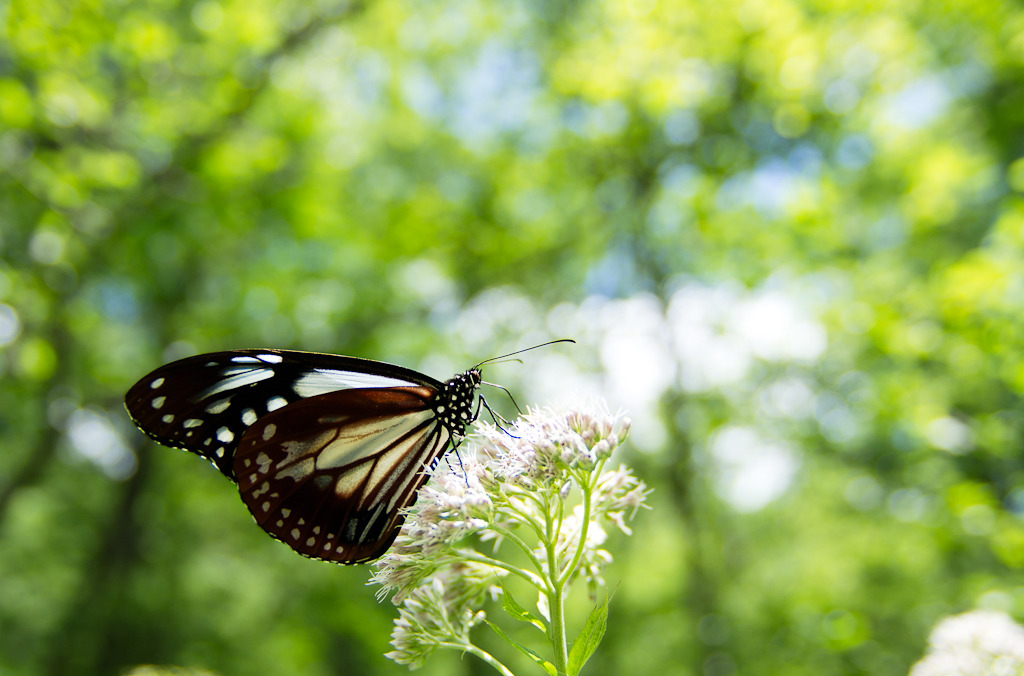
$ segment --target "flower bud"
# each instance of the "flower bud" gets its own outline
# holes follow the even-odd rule
[[[627,438],[631,427],[632,421],[628,416],[625,416],[621,419],[619,433],[620,444],[624,442]]]

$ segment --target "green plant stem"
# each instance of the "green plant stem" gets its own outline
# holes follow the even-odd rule
[[[491,529],[517,546],[529,559],[536,570],[542,573],[543,569],[541,562],[534,554],[529,545],[513,531],[501,527],[496,524],[492,524]]]
[[[565,627],[564,606],[564,583],[558,574],[557,545],[557,533],[552,520],[550,504],[545,504],[544,512],[547,523],[547,529],[545,546],[548,560],[548,572],[550,589],[547,594],[550,618],[549,635],[553,651],[553,663],[559,676],[567,675],[568,651]]]
[[[514,676],[514,674],[503,664],[487,652],[470,643],[459,643],[441,642],[439,646],[468,652],[477,656],[497,671],[505,676]]]
[[[572,577],[578,565],[584,550],[588,533],[591,516],[592,502],[592,494],[594,487],[588,483],[584,483],[586,477],[580,483],[582,491],[583,503],[583,517],[581,521],[581,528],[579,538],[579,542],[572,560],[565,570],[558,573],[551,572],[555,582],[560,587],[568,582]]]
[[[550,622],[549,629],[553,652],[553,663],[560,676],[567,674],[568,652],[565,625],[563,597],[563,589],[561,585],[557,585],[548,595],[549,602]]]
[[[515,514],[519,521],[529,526],[539,537],[543,535],[544,528],[542,524],[534,519],[528,510],[520,509],[509,497],[515,497],[524,502],[534,503],[538,508],[542,507],[541,502],[537,501],[534,495],[523,491],[515,490],[517,491],[509,491],[510,496],[506,496],[504,504],[511,513]]]
[[[499,568],[517,576],[525,580],[540,592],[547,594],[550,592],[550,586],[544,578],[535,574],[499,560],[475,552],[467,551],[462,551],[459,557],[462,560],[471,561]]]

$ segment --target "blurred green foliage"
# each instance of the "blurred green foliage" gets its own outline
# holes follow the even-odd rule
[[[1024,257],[1024,10],[1012,3],[588,0],[142,1],[8,0],[0,9],[0,674],[162,673],[144,664],[223,674],[404,673],[382,658],[395,610],[363,587],[367,572],[304,560],[258,531],[225,480],[193,457],[155,447],[132,429],[119,403],[129,384],[162,362],[199,351],[263,345],[347,353],[419,366],[437,376],[550,336],[580,338],[571,369],[617,405],[632,403],[638,450],[627,459],[657,492],[609,577],[619,579],[605,643],[587,668],[591,674],[903,674],[922,653],[930,625],[946,614],[981,604],[1024,616]],[[735,379],[687,380],[689,295],[695,288],[740,301],[784,291],[826,332],[828,345],[782,357],[753,352]],[[755,463],[724,440],[769,440],[762,477],[788,465],[792,479],[755,506],[728,490],[729,475]],[[531,364],[556,357],[530,355],[524,368],[499,367],[503,382],[530,393]],[[484,673],[471,659],[439,658],[424,673]],[[772,312],[729,319],[771,333],[790,320]],[[634,380],[607,375],[647,356],[659,359],[661,380],[637,366]]]

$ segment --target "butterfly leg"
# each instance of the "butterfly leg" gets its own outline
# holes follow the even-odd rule
[[[452,451],[458,460],[460,472],[463,474],[467,489],[469,486],[468,476],[465,471],[461,456],[458,452],[459,447],[465,438],[461,437],[454,441],[451,451]],[[450,470],[454,473],[455,471],[449,459],[449,454],[444,454],[445,461],[448,465]]]
[[[507,425],[511,424],[499,414],[493,411],[482,395],[479,398],[477,415],[478,415],[480,406],[486,409],[496,426],[510,437],[518,439],[519,437],[510,433],[502,424]]]

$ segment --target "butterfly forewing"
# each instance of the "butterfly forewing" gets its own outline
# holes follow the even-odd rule
[[[425,387],[396,387],[384,389],[341,390],[306,399],[263,417],[246,432],[235,454],[234,467],[242,499],[264,530],[307,556],[345,563],[357,563],[377,558],[391,545],[404,518],[402,509],[412,504],[430,469],[447,448],[452,435],[436,415],[438,389]]]
[[[126,406],[136,425],[161,444],[194,452],[210,460],[229,478],[234,478],[233,461],[234,451],[246,430],[263,416],[303,399],[342,389],[420,386],[437,389],[440,383],[413,370],[380,362],[336,355],[267,349],[247,349],[199,355],[174,362],[156,369],[133,386],[126,395]]]

